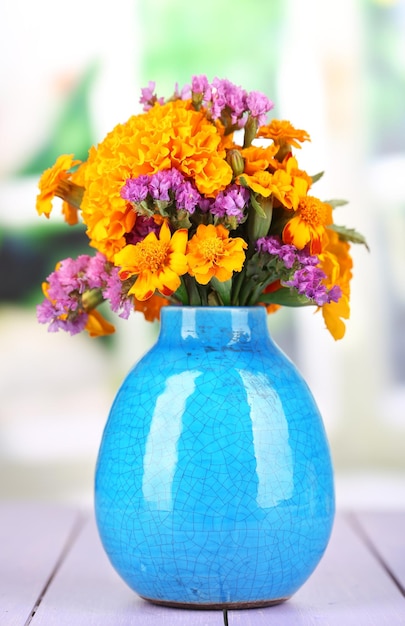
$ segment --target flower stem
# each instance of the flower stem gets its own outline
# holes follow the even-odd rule
[[[245,272],[244,267],[241,272],[237,273],[234,277],[232,281],[232,283],[231,304],[236,306],[239,305],[239,295],[245,276]]]

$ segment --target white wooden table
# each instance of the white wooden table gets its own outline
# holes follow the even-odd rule
[[[171,609],[152,605],[140,599],[121,580],[111,567],[100,544],[92,514],[45,504],[2,502],[0,506],[0,626],[133,626],[223,626],[227,621],[230,626],[312,625],[323,626],[342,626],[405,625],[405,512],[340,513],[337,517],[332,538],[325,555],[314,574],[295,596],[285,603],[271,608],[239,611],[195,611]]]

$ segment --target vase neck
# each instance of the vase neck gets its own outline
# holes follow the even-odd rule
[[[161,327],[159,342],[174,344],[185,342],[201,344],[206,347],[221,348],[254,350],[263,349],[270,341],[267,325],[267,315],[264,307],[183,307],[170,306],[162,308]]]

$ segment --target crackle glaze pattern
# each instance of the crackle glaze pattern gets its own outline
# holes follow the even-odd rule
[[[253,603],[265,604],[288,598],[305,582],[320,560],[329,539],[334,513],[333,477],[329,451],[322,421],[309,389],[295,367],[268,337],[265,308],[187,307],[165,307],[162,312],[162,325],[158,342],[131,371],[117,394],[104,433],[97,462],[95,502],[97,524],[104,547],[116,571],[139,595],[157,602],[205,606],[241,606]]]

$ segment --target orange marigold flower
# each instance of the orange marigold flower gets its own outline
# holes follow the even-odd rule
[[[282,205],[288,209],[297,210],[301,198],[305,196],[307,191],[307,183],[302,177],[294,176],[288,171],[280,170],[276,170],[273,175],[272,188],[272,192]]]
[[[78,223],[78,209],[75,207],[71,205],[66,202],[62,202],[62,213],[64,217],[66,223],[70,225],[74,225]]]
[[[40,192],[37,196],[36,203],[36,209],[39,215],[44,214],[48,219],[53,207],[52,202],[55,196],[64,197],[61,192],[64,183],[69,180],[71,175],[70,170],[81,161],[73,160],[73,154],[69,155],[63,155],[59,156],[54,165],[43,172],[38,184]],[[74,222],[75,207],[68,207],[64,202],[64,214],[68,217],[67,221],[70,223],[76,223],[77,219]]]
[[[271,163],[273,166],[274,159],[273,159],[279,148],[273,144],[266,148],[258,147],[253,145],[241,150],[241,154],[245,161],[244,172],[251,175],[258,171],[263,171],[267,169]]]
[[[345,325],[341,318],[348,319],[350,315],[350,283],[352,276],[352,267],[353,263],[350,253],[350,247],[349,243],[341,240],[336,232],[326,229],[323,239],[322,246],[322,252],[319,256],[321,269],[324,271],[327,277],[325,281],[328,288],[338,284],[342,291],[342,295],[338,302],[333,302],[323,305],[322,310],[322,314],[327,328],[335,340],[341,339],[345,333]]]
[[[152,322],[160,320],[160,312],[162,307],[166,306],[170,304],[169,300],[159,295],[156,294],[151,296],[148,300],[143,301],[139,301],[135,299],[135,311],[141,312],[144,316],[146,321]]]
[[[90,150],[88,160],[78,172],[78,179],[86,189],[81,207],[83,220],[88,227],[87,232],[93,246],[106,255],[109,260],[113,260],[115,254],[126,245],[125,234],[132,229],[127,215],[133,210],[121,196],[120,192],[127,179],[175,167],[186,176],[193,178],[200,193],[213,196],[232,181],[232,169],[226,161],[226,141],[219,126],[210,122],[203,113],[194,110],[189,101],[176,100],[162,105],[157,104],[145,114],[133,116],[124,124],[117,125],[97,147]]]
[[[319,254],[322,250],[322,238],[325,232],[325,227],[332,223],[332,207],[316,198],[311,196],[307,196],[300,199],[297,211],[293,214],[295,215],[287,222],[282,235],[284,243],[295,245],[298,249],[302,249],[309,243],[311,254]]]
[[[250,189],[264,197],[268,197],[273,194],[276,199],[284,206],[288,209],[297,209],[301,197],[305,196],[307,189],[307,184],[304,178],[296,176],[292,176],[289,172],[282,169],[278,169],[273,173],[266,171],[258,171],[251,175],[244,174],[239,178],[243,178]]]
[[[115,265],[120,266],[120,277],[124,280],[134,275],[138,276],[127,294],[133,294],[137,300],[142,301],[146,300],[154,294],[156,289],[164,296],[169,296],[175,292],[180,285],[180,276],[187,272],[187,263],[185,253],[187,242],[187,229],[179,229],[171,236],[169,227],[165,221],[160,230],[159,239],[154,232],[149,233],[142,241],[134,245],[128,245],[115,255],[114,261]]]
[[[237,178],[239,182],[241,177],[244,179],[248,187],[253,191],[260,194],[264,197],[269,197],[273,191],[272,186],[273,174],[267,171],[261,171],[259,170],[252,174],[253,175],[244,174],[240,177]]]
[[[241,238],[229,238],[229,232],[224,226],[220,225],[216,226],[212,225],[199,225],[197,229],[196,233],[188,243],[187,250],[187,259],[189,266],[189,274],[195,277],[198,283],[205,285],[215,276],[220,282],[224,282],[232,277],[233,272],[241,270],[245,259],[245,255],[244,251],[247,247],[247,243]]]
[[[289,121],[283,120],[272,120],[269,124],[259,128],[257,136],[272,139],[277,146],[281,146],[285,144],[288,144],[297,148],[302,148],[299,142],[310,141],[310,137],[306,131],[297,129],[294,128]]]
[[[312,178],[303,170],[299,169],[297,160],[290,152],[286,157],[281,163],[276,160],[273,160],[276,170],[284,169],[292,178],[294,187],[298,190],[300,196],[305,196],[312,185]]]
[[[115,333],[115,327],[111,323],[107,321],[104,317],[98,310],[93,309],[88,312],[88,318],[86,324],[85,329],[89,334],[92,337],[106,336]]]

